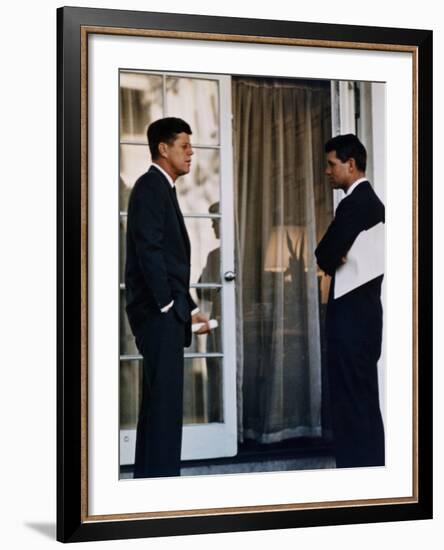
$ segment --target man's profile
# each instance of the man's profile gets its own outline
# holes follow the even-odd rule
[[[385,208],[365,176],[367,155],[364,146],[354,134],[335,136],[326,143],[327,163],[326,173],[333,188],[344,190],[345,196],[338,205],[334,218],[315,251],[319,267],[332,277],[326,320],[327,352],[327,367],[336,461],[337,467],[380,466],[385,464],[384,428],[379,403],[377,363],[381,354],[382,332],[382,319],[381,288],[383,275],[373,276],[358,286],[351,285],[344,294],[335,293],[335,280],[337,272],[347,261],[347,255],[357,238],[365,231],[372,230],[385,221]]]
[[[193,150],[190,142],[191,128],[186,122],[178,118],[169,117],[155,121],[148,127],[147,136],[153,164],[135,183],[129,200],[127,227],[127,251],[125,271],[126,307],[129,322],[139,350],[143,357],[142,397],[137,428],[134,477],[180,476],[180,460],[182,435],[184,347],[191,345],[191,321],[204,323],[198,334],[208,333],[207,317],[200,313],[189,292],[191,246],[176,194],[176,180],[190,171]]]

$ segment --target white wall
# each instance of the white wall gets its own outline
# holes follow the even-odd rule
[[[0,399],[2,426],[1,487],[2,546],[11,550],[18,548],[44,549],[55,545],[55,331],[55,158],[56,136],[55,27],[57,2],[37,3],[26,1],[4,4],[2,11],[1,55],[2,79],[0,107],[2,126],[1,138],[3,198],[2,205],[2,285],[2,379]],[[438,4],[429,0],[419,3],[407,0],[400,11],[396,3],[374,0],[371,10],[359,7],[351,0],[336,3],[318,0],[313,3],[276,1],[262,5],[226,0],[216,4],[201,0],[190,0],[185,4],[176,0],[165,0],[161,3],[134,1],[77,1],[78,5],[86,6],[219,15],[386,26],[435,28],[435,85],[440,91],[444,85],[442,63],[444,23],[438,14]],[[436,468],[436,520],[432,521],[335,527],[171,538],[142,541],[96,543],[96,547],[175,549],[225,548],[229,546],[288,549],[292,548],[371,549],[395,545],[407,550],[426,546],[433,549],[440,547],[444,529],[442,497],[444,484],[441,468]],[[443,388],[443,339],[436,328],[435,388]],[[436,286],[435,299],[435,327],[443,326],[443,294]],[[436,465],[443,462],[443,429],[436,426]],[[437,163],[443,147],[443,136],[436,130],[435,157]],[[443,400],[438,393],[436,401],[436,418],[444,417]],[[442,186],[435,186],[435,205],[444,199]],[[444,231],[443,215],[435,219],[437,235]],[[435,120],[442,121],[442,104],[435,104]],[[436,272],[441,273],[442,251],[436,262]]]
[[[376,192],[385,205],[386,175],[386,120],[386,111],[385,107],[386,103],[385,86],[381,83],[371,83],[372,105],[373,138],[372,142],[373,150],[373,173],[372,177],[374,182]]]
[[[382,83],[371,83],[371,109],[372,151],[372,156],[371,173],[367,172],[367,176],[373,184],[376,192],[379,197],[385,205],[386,177],[386,98],[385,85]],[[385,360],[385,354],[387,342],[386,337],[386,333],[384,331],[381,357],[378,363],[380,405],[384,421],[384,425],[386,425],[386,370],[388,367]],[[383,304],[384,313],[387,314],[386,286],[384,281],[382,286]],[[385,318],[384,320],[384,327],[386,327]]]

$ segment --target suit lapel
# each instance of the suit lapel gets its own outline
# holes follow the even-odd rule
[[[181,229],[187,251],[188,256],[190,256],[191,248],[188,234],[184,220],[183,215],[180,208],[175,190],[168,184],[171,196]]]
[[[154,166],[152,166],[149,171],[153,170],[161,176],[163,182],[168,188],[172,203],[177,216],[183,239],[186,251],[188,258],[191,254],[191,247],[187,230],[185,224],[183,216],[178,202],[176,193],[171,186],[169,182],[165,177],[163,173]]]

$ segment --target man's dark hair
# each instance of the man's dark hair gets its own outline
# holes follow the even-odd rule
[[[343,162],[345,162],[351,158],[355,160],[357,168],[361,171],[366,172],[367,153],[365,148],[355,134],[345,134],[336,136],[328,140],[325,145],[325,152],[328,153],[334,151],[336,152],[336,156]]]
[[[191,129],[188,123],[179,118],[172,117],[168,117],[157,120],[149,125],[147,132],[148,143],[151,154],[152,160],[158,158],[159,154],[158,145],[162,142],[170,144],[173,143],[179,133],[185,132],[186,134],[191,135],[192,133]]]

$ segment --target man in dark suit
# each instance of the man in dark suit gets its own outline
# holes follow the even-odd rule
[[[134,477],[180,476],[180,460],[182,436],[184,348],[191,344],[191,322],[205,323],[198,333],[202,334],[208,332],[207,317],[200,313],[189,292],[190,278],[190,242],[176,195],[175,182],[177,178],[189,172],[193,153],[190,141],[191,129],[185,121],[171,117],[155,121],[149,126],[147,134],[153,165],[135,183],[129,200],[127,226],[127,251],[125,273],[127,315],[138,348],[143,356],[143,376],[142,399],[137,428],[135,464]]]
[[[339,297],[335,298],[335,276],[338,269],[347,262],[347,254],[358,236],[363,232],[385,222],[385,208],[365,177],[367,155],[364,147],[354,134],[335,136],[326,143],[327,163],[326,173],[333,188],[344,190],[345,196],[338,206],[333,220],[315,251],[319,267],[332,277],[326,320],[327,352],[327,365],[336,460],[337,467],[379,466],[385,464],[384,428],[379,403],[377,364],[381,352],[382,323],[381,287],[383,275],[379,275],[352,289]]]

